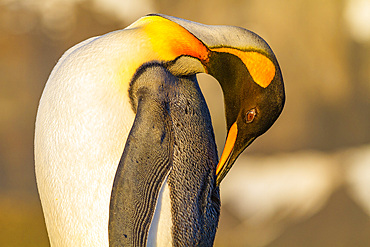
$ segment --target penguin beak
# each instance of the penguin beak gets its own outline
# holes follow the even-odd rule
[[[242,151],[252,143],[256,137],[250,137],[245,143],[242,148],[238,148],[238,142],[239,144],[238,137],[238,129],[236,121],[230,128],[227,137],[224,149],[216,169],[216,186],[219,186],[224,177],[225,177],[231,168]]]

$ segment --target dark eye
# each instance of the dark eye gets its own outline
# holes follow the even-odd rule
[[[246,123],[251,123],[254,119],[256,115],[256,110],[254,109],[249,110],[246,114]]]

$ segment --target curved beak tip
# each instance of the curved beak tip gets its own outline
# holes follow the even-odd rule
[[[227,137],[224,149],[219,162],[216,169],[216,177],[217,175],[216,181],[216,185],[218,186],[231,168],[234,162],[230,159],[232,156],[237,136],[237,126],[236,121],[230,128]]]
[[[235,145],[237,137],[237,127],[235,122],[231,128],[230,128],[224,149],[219,162],[216,169],[216,186],[219,186],[221,182],[228,173],[234,164],[239,155],[241,154],[243,150],[251,144],[255,139],[255,137],[248,139],[241,149],[238,148],[239,144]],[[237,146],[237,148],[234,147]]]

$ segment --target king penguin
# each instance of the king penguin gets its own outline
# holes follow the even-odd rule
[[[205,25],[166,15],[152,14],[143,17],[124,29],[88,39],[76,45],[65,52],[51,72],[40,100],[36,121],[35,136],[35,165],[37,184],[51,246],[213,246],[220,212],[219,184],[228,172],[241,152],[257,138],[269,129],[281,113],[285,102],[284,83],[276,57],[266,42],[255,33],[239,27]],[[196,79],[196,73],[208,73],[218,81],[222,89],[224,97],[226,123],[228,132],[224,150],[219,161],[209,111]]]

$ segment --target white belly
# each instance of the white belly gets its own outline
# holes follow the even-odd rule
[[[172,246],[172,224],[171,207],[169,187],[168,188],[167,177],[162,185],[159,193],[156,207],[152,222],[149,231],[147,243],[147,247],[151,247],[158,246],[156,247],[168,246]]]

